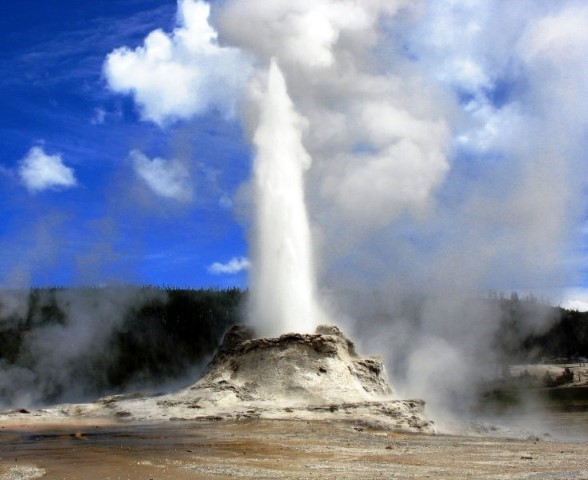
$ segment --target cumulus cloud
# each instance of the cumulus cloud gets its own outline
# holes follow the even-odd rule
[[[209,24],[210,7],[206,2],[190,0],[178,0],[177,28],[168,34],[159,29],[150,33],[146,38],[143,45],[134,49],[126,47],[119,48],[109,54],[104,65],[104,72],[110,87],[114,92],[132,94],[140,108],[143,118],[162,125],[170,121],[189,118],[196,114],[204,113],[210,109],[217,109],[227,116],[233,115],[235,107],[252,69],[245,56],[237,49],[219,45],[216,32]]]
[[[20,161],[18,173],[21,181],[26,188],[32,193],[39,192],[45,190],[59,190],[73,187],[77,185],[77,181],[74,174],[74,170],[64,164],[60,154],[50,155],[45,152],[42,147],[36,146],[31,148],[25,157]]]
[[[216,262],[209,266],[208,270],[211,273],[219,275],[224,275],[226,274],[231,275],[236,274],[249,269],[251,264],[248,258],[242,257],[235,257],[225,263]]]
[[[189,202],[193,197],[193,190],[190,178],[190,173],[187,167],[177,160],[168,160],[158,157],[150,159],[139,150],[134,150],[129,153],[134,169],[138,177],[142,179],[152,192],[159,196],[181,202]]]

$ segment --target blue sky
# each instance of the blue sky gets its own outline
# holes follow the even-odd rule
[[[171,1],[46,2],[29,0],[22,2],[4,2],[1,8],[3,46],[0,79],[0,190],[2,209],[0,279],[3,285],[59,285],[125,282],[181,286],[244,285],[244,274],[228,277],[209,273],[208,267],[215,262],[225,262],[234,256],[246,256],[244,232],[228,203],[249,171],[249,152],[237,122],[228,122],[214,114],[178,125],[172,131],[141,120],[132,99],[110,92],[101,69],[108,53],[122,45],[138,45],[149,32],[157,28],[171,29],[175,23],[176,3]],[[194,178],[195,199],[183,203],[155,194],[136,176],[128,153],[137,148],[151,157],[183,157],[190,166],[190,179]],[[47,156],[58,155],[65,166],[73,171],[76,185],[49,185],[30,192],[19,176],[19,164],[33,147],[39,147]]]
[[[0,191],[2,209],[0,227],[0,282],[3,286],[126,283],[185,286],[246,286],[248,259],[247,229],[251,222],[251,201],[246,187],[252,165],[252,142],[268,59],[278,59],[296,110],[301,116],[304,145],[313,161],[306,174],[306,193],[315,242],[319,288],[465,288],[545,292],[554,299],[586,300],[586,151],[588,119],[585,87],[588,76],[588,7],[581,1],[548,2],[525,0],[506,4],[501,0],[378,1],[354,4],[328,0],[226,0],[209,5],[195,0],[115,0],[106,2],[21,1],[0,6],[2,41],[0,84]]]

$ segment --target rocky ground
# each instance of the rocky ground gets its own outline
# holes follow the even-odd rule
[[[221,479],[238,478],[345,479],[407,478],[488,479],[588,479],[588,448],[582,429],[574,442],[517,431],[509,439],[510,429],[482,425],[467,431],[472,435],[442,435],[427,417],[424,401],[396,399],[386,377],[383,364],[376,358],[358,356],[352,342],[335,326],[320,326],[315,334],[289,334],[276,338],[256,338],[246,327],[229,330],[224,342],[199,381],[174,393],[155,395],[120,395],[103,398],[93,403],[60,405],[36,410],[21,408],[0,412],[0,480],[51,479]],[[572,424],[585,412],[575,411]],[[538,372],[536,378],[543,378],[545,372]]]
[[[515,439],[418,434],[376,429],[345,423],[268,420],[258,420],[173,422],[154,425],[64,425],[48,425],[44,428],[21,425],[5,425],[0,431],[0,479],[144,479],[162,480],[247,478],[252,479],[412,479],[417,478],[454,479],[588,479],[588,442],[548,441],[534,437]]]

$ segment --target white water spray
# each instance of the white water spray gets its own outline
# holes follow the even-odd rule
[[[285,79],[276,62],[272,60],[269,71],[267,91],[261,101],[260,120],[254,138],[256,153],[254,165],[254,191],[256,203],[256,220],[253,241],[253,267],[251,273],[251,290],[250,313],[252,321],[261,335],[276,335],[291,331],[302,332],[312,332],[321,320],[321,312],[316,300],[314,272],[310,231],[304,196],[304,171],[310,166],[311,160],[302,143],[301,132],[302,120],[295,110],[287,91]]]

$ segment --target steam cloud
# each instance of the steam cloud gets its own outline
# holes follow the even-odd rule
[[[99,361],[105,350],[113,348],[109,343],[111,336],[123,323],[126,314],[138,305],[151,300],[165,301],[165,293],[157,290],[119,287],[100,290],[93,289],[51,290],[41,290],[35,293],[35,301],[44,308],[32,309],[30,291],[22,289],[2,291],[0,295],[0,316],[4,326],[14,327],[13,323],[27,323],[31,331],[26,337],[13,364],[0,360],[0,407],[5,402],[19,407],[37,405],[48,398],[63,401],[82,400],[109,385],[103,363]],[[60,321],[47,323],[45,318],[36,318],[35,315],[54,315],[63,313],[64,317]],[[95,384],[88,382],[89,377]]]
[[[323,287],[321,295],[358,320],[348,321],[368,342],[379,342],[406,392],[422,395],[439,409],[451,404],[451,393],[465,388],[493,358],[487,341],[496,329],[497,312],[482,309],[474,314],[467,306],[471,293],[488,290],[529,290],[550,296],[579,280],[581,209],[588,121],[588,97],[583,93],[588,77],[588,7],[579,1],[505,3],[498,0],[441,1],[235,0],[216,1],[212,8],[202,1],[179,0],[178,26],[171,35],[155,30],[137,50],[118,49],[106,59],[105,74],[113,91],[133,94],[145,118],[162,125],[216,108],[228,115],[237,110],[257,150],[254,179],[259,221],[263,218],[266,189],[260,186],[265,155],[278,155],[274,162],[294,162],[303,168],[289,174],[291,183],[279,189],[290,197],[303,195],[298,186],[304,169],[306,201],[310,222],[292,220],[299,234],[314,239],[306,259],[316,252],[318,285]],[[252,288],[271,296],[258,275],[266,268],[284,269],[273,263],[260,227],[253,252]],[[385,312],[383,323],[364,324],[358,298],[370,299],[369,308]],[[406,313],[413,295],[425,297],[415,324]],[[299,275],[312,292],[315,281],[312,264]],[[286,321],[274,330],[309,327]],[[288,140],[282,145],[270,146],[281,134]],[[263,318],[261,304],[253,304],[256,317]],[[269,65],[269,89],[264,79]]]

